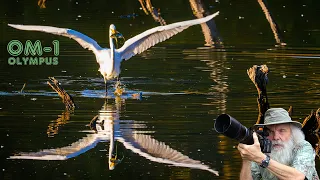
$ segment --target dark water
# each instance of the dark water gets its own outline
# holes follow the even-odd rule
[[[292,3],[291,1],[269,2],[270,9],[283,32],[287,47],[276,48],[273,35],[261,9],[256,1],[224,2],[204,1],[211,13],[219,10],[221,14],[215,20],[225,45],[221,48],[209,48],[204,46],[204,41],[200,26],[191,27],[169,40],[154,47],[122,64],[121,80],[125,87],[127,94],[119,98],[112,95],[112,86],[109,86],[109,98],[104,99],[104,82],[98,70],[98,66],[92,53],[83,49],[73,40],[43,33],[21,31],[7,27],[7,23],[47,25],[72,28],[84,33],[93,38],[102,46],[108,46],[108,27],[112,22],[127,39],[147,29],[158,25],[151,17],[144,14],[138,1],[112,1],[113,5],[104,1],[48,1],[46,9],[40,9],[35,1],[8,1],[3,3],[0,17],[2,22],[1,33],[0,80],[0,156],[1,160],[0,169],[1,179],[154,179],[237,179],[241,166],[241,159],[236,148],[238,143],[216,133],[213,129],[214,120],[220,113],[229,113],[249,128],[257,119],[256,90],[245,71],[256,64],[266,64],[270,71],[269,76],[268,93],[271,106],[288,108],[291,104],[294,109],[293,119],[302,122],[312,109],[319,108],[320,83],[319,74],[319,26],[316,9],[320,4],[313,1],[298,2]],[[60,41],[59,65],[24,66],[8,65],[7,43],[14,39],[22,42],[39,40],[44,44],[49,44],[55,39]],[[189,3],[185,1],[152,1],[154,6],[161,9],[162,16],[169,23],[194,18]],[[76,151],[68,160],[33,160],[7,159],[12,155],[22,152],[37,152],[47,149],[67,148],[71,145],[78,147],[60,149],[59,154],[65,154],[63,150]],[[54,76],[73,97],[77,106],[74,113],[69,114],[64,111],[64,106],[59,97],[46,83],[49,76]],[[121,161],[113,170],[109,170],[108,156],[111,134],[113,134],[118,157]],[[105,120],[105,126],[96,133],[88,125],[96,115]],[[187,164],[175,164],[164,159],[184,159]],[[19,93],[24,83],[27,83],[23,93]],[[214,176],[213,170],[219,172],[220,177]],[[131,95],[142,93],[139,99]],[[78,142],[87,148],[78,151],[81,147]],[[134,13],[135,17],[123,18]],[[320,167],[317,161],[318,172]]]

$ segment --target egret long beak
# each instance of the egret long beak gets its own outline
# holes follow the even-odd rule
[[[123,35],[119,32],[115,30],[110,30],[112,31],[112,35],[110,37],[114,39],[115,39],[117,45],[118,47],[118,38],[121,39],[123,39],[125,42],[125,39]]]
[[[116,165],[114,161],[112,160],[110,160],[109,165],[109,170],[114,170]]]
[[[114,155],[112,152],[111,157],[109,157],[109,170],[113,170],[115,167],[117,165],[122,162],[122,161],[124,157],[124,156],[120,159],[118,159],[117,152],[117,145],[116,147],[116,151]]]
[[[117,159],[117,156],[114,157],[109,160],[109,170],[113,170],[115,167],[117,165],[122,162],[123,158],[125,157],[122,157],[122,159]]]

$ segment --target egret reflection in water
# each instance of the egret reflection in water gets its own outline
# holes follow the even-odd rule
[[[20,159],[43,160],[65,160],[76,157],[95,147],[99,142],[109,142],[108,155],[109,170],[113,170],[125,157],[118,153],[117,148],[117,143],[121,143],[125,148],[151,161],[171,165],[173,166],[190,168],[204,170],[208,171],[218,176],[218,172],[212,169],[208,166],[201,163],[201,161],[195,160],[170,147],[163,142],[161,142],[153,138],[150,134],[155,132],[153,131],[143,131],[147,126],[145,122],[141,122],[129,120],[120,120],[120,115],[122,107],[125,105],[125,99],[117,97],[114,104],[107,103],[106,100],[99,113],[99,114],[93,118],[90,124],[91,131],[84,131],[89,134],[79,140],[65,147],[53,149],[46,149],[35,152],[22,152],[9,157],[9,159]]]

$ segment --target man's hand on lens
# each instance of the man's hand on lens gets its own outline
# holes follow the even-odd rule
[[[266,155],[261,152],[260,144],[257,136],[255,132],[253,134],[254,144],[250,145],[246,145],[246,144],[239,143],[238,148],[239,151],[241,156],[244,161],[253,161],[259,163],[261,163],[266,157]]]

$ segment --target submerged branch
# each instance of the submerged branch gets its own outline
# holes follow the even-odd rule
[[[246,71],[249,77],[256,87],[258,92],[258,99],[257,97],[258,108],[259,112],[258,117],[256,124],[260,124],[264,123],[264,114],[270,107],[268,102],[267,91],[266,87],[268,82],[268,76],[267,78],[268,71],[268,67],[265,65],[263,65],[259,66],[255,65]]]
[[[140,3],[142,8],[146,15],[149,15],[149,11],[155,21],[160,23],[162,25],[166,25],[166,24],[165,20],[161,17],[160,9],[159,8],[157,9],[152,6],[151,1],[152,0],[139,0]]]
[[[309,116],[308,116],[304,119],[303,124],[302,131],[303,131],[305,135],[305,139],[312,145],[318,158],[320,158],[319,152],[320,146],[319,148],[320,142],[320,136],[319,138],[320,132],[320,107],[316,112],[312,111],[311,112]]]
[[[45,6],[46,0],[38,0],[38,5],[41,9],[46,8],[46,4]]]
[[[72,97],[63,89],[58,80],[57,80],[53,77],[49,77],[49,78],[53,84],[53,86],[48,80],[47,83],[53,90],[57,92],[62,99],[62,100],[65,105],[67,111],[73,111],[76,106],[75,105]]]
[[[274,37],[277,43],[277,45],[281,46],[285,46],[286,44],[281,37],[279,31],[280,33],[280,31],[277,24],[276,23],[272,17],[272,16],[268,9],[266,5],[265,0],[258,0],[258,2],[264,13],[266,18],[270,25],[272,31],[274,35]]]
[[[209,46],[220,46],[223,44],[222,39],[219,34],[214,20],[212,18],[210,21],[201,24],[202,32],[203,32],[206,44],[204,45]],[[189,0],[193,13],[197,18],[202,18],[210,14],[205,8],[202,1],[200,0]]]
[[[21,87],[20,93],[23,93],[26,85],[26,84],[25,82],[22,88]]]

